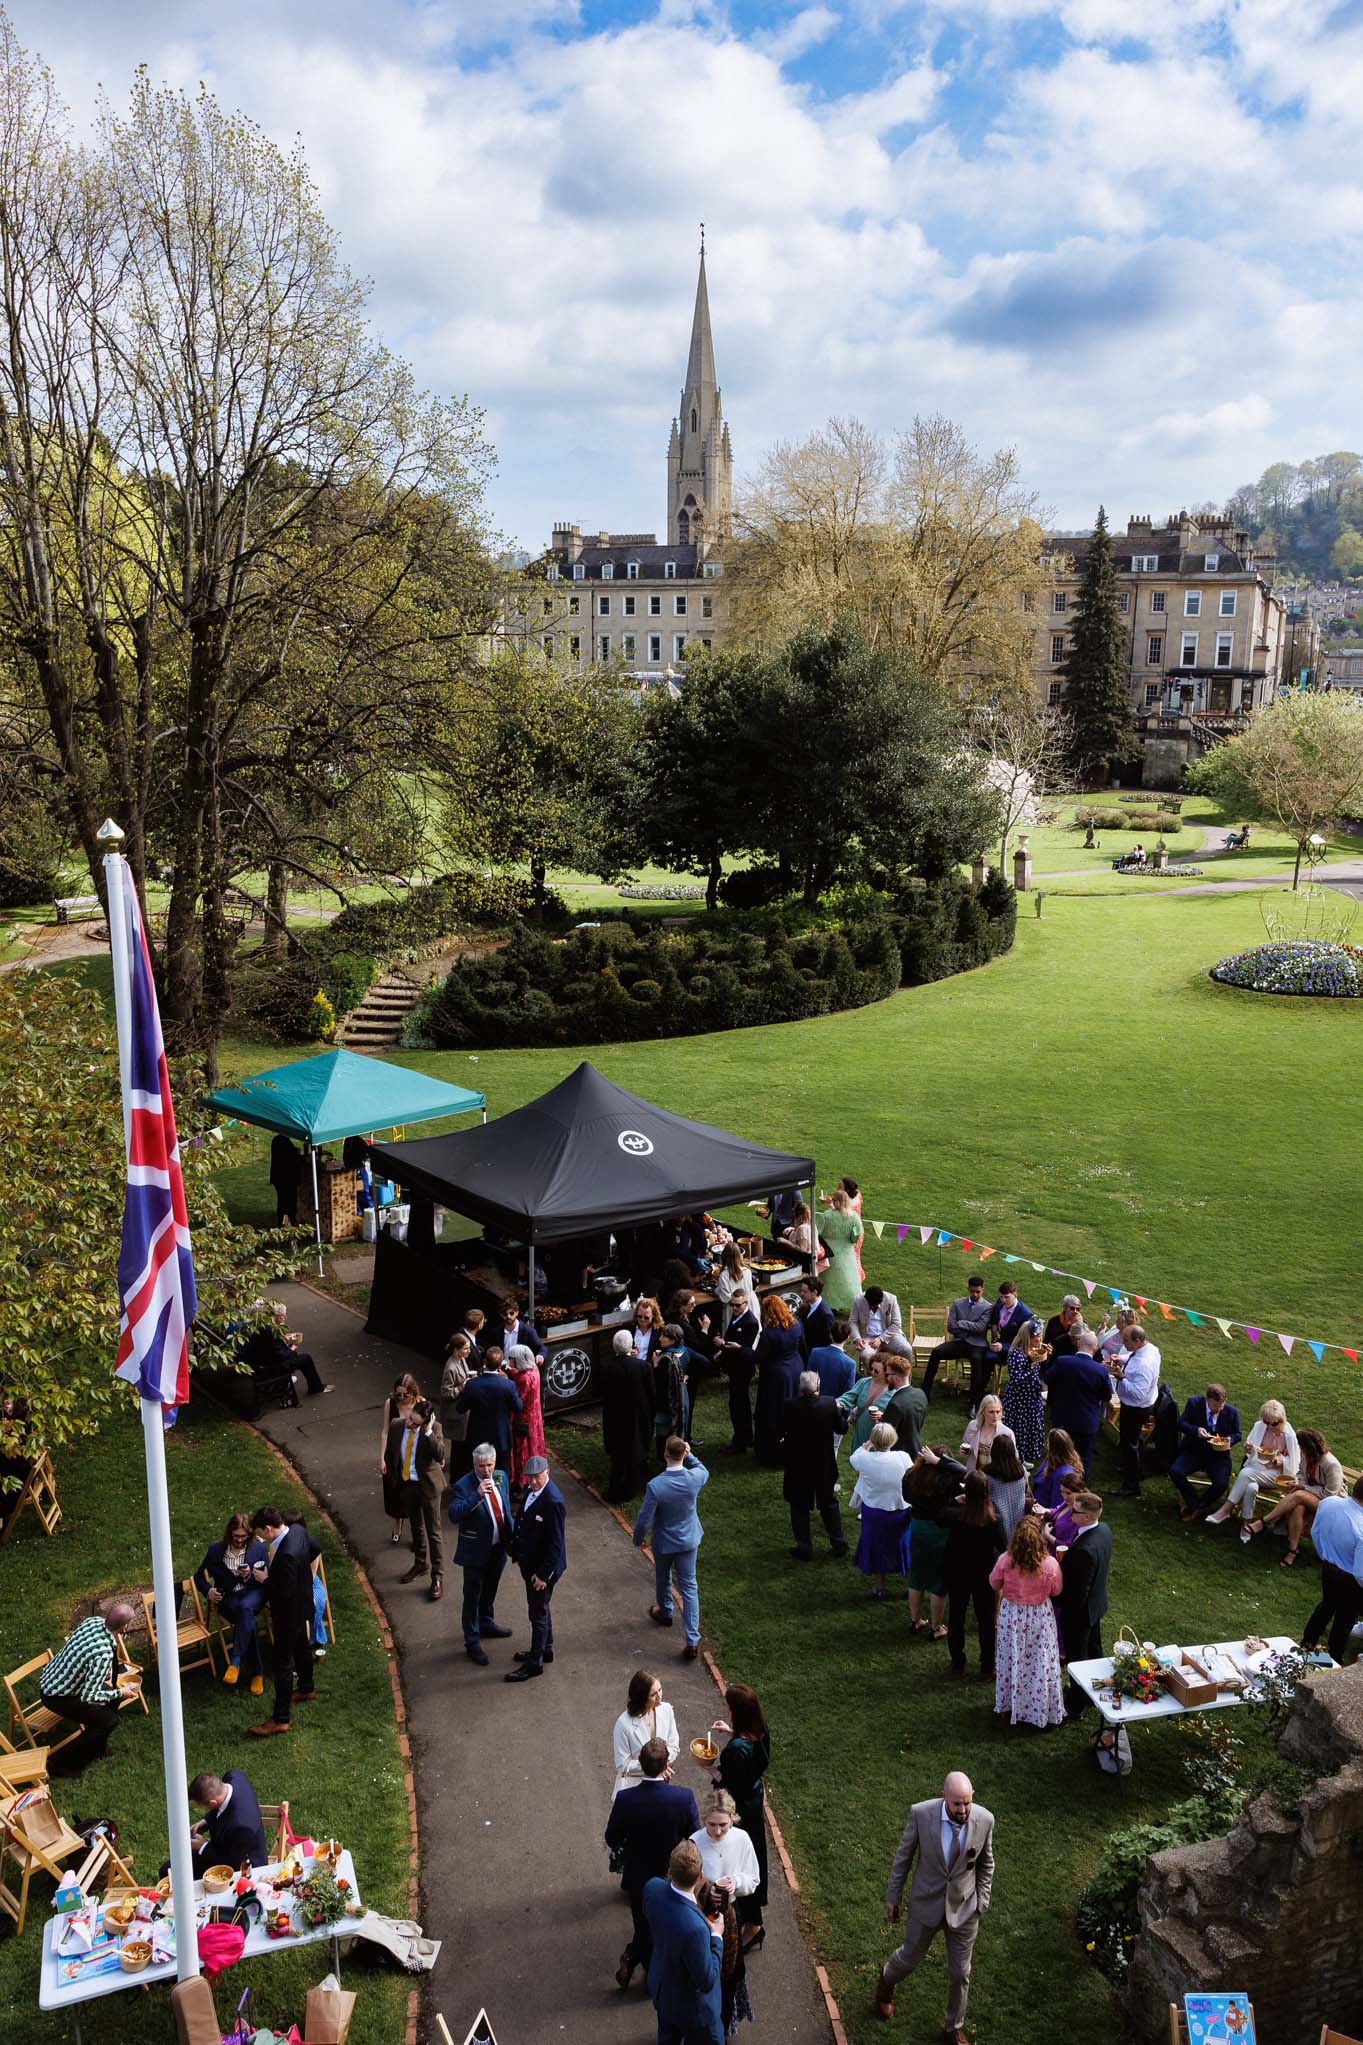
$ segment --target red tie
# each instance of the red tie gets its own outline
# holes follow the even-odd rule
[[[505,1522],[504,1516],[495,1484],[493,1488],[487,1495],[499,1537],[503,1534]]]

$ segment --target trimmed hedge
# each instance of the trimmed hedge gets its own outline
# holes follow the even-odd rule
[[[1131,811],[1086,805],[1075,808],[1074,828],[1085,828],[1091,823],[1095,829],[1122,830],[1145,833],[1156,832],[1176,833],[1182,828],[1181,819],[1175,808]]]
[[[831,928],[811,928],[792,934],[778,913],[761,930],[725,917],[696,918],[685,931],[665,932],[650,923],[612,923],[552,942],[543,932],[519,927],[502,950],[461,964],[443,984],[424,995],[405,1023],[401,1041],[410,1048],[524,1048],[670,1037],[797,1020],[861,1006],[886,998],[901,985],[939,979],[997,955],[1012,943],[1016,914],[1014,891],[995,877],[979,892],[954,877],[949,882],[914,892],[878,914]]]
[[[269,963],[253,953],[238,967],[233,980],[234,1014],[285,1041],[309,1041],[315,1029],[314,999],[319,992],[325,995],[339,1019],[355,1008],[388,965],[465,928],[497,928],[530,914],[534,899],[531,883],[513,877],[460,872],[446,875],[388,901],[347,905],[329,924],[310,929],[305,937],[292,932],[289,956]],[[546,896],[546,922],[565,922],[569,913],[559,896]]]

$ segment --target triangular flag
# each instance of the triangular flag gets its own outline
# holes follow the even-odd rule
[[[908,1234],[909,1230],[907,1225],[897,1225],[897,1237],[901,1247]]]
[[[923,1246],[927,1245],[934,1232],[933,1226],[919,1226],[919,1230],[921,1242]]]
[[[1109,1287],[1107,1289],[1110,1299],[1115,1303],[1120,1303],[1124,1296],[1120,1290]]]
[[[1092,1298],[1096,1288],[1094,1282],[1083,1278],[1082,1282],[1086,1289],[1087,1297]]]
[[[1245,1332],[1252,1344],[1257,1344],[1262,1331],[1256,1327],[1246,1326]]]
[[[1358,1362],[1358,1353],[1355,1349],[1341,1348],[1341,1352],[1347,1356],[1356,1363]]]
[[[1135,1303],[1139,1308],[1143,1309],[1147,1306],[1148,1302],[1143,1296],[1134,1295]]]
[[[1032,1267],[1036,1272],[1041,1273],[1045,1272],[1047,1267],[1043,1264],[1038,1262],[1032,1261]]]
[[[975,1247],[971,1239],[960,1238],[959,1242],[962,1252],[968,1252]]]
[[[1161,1314],[1167,1319],[1172,1320],[1175,1318],[1173,1310],[1170,1306],[1162,1302],[1157,1302]]]
[[[979,1251],[979,1256],[981,1261],[997,1253],[990,1247],[981,1247]]]
[[[1020,1258],[1013,1254],[1005,1253],[1005,1262],[1011,1265],[1020,1262]]]
[[[1204,1317],[1192,1310],[1185,1310],[1188,1321],[1195,1327],[1201,1327],[1204,1323]]]
[[[1232,1323],[1228,1320],[1216,1317],[1218,1326],[1223,1335],[1227,1339],[1232,1339],[1231,1333]]]
[[[875,1232],[877,1238],[882,1238],[884,1231],[885,1225],[884,1221],[872,1220],[871,1225]]]
[[[1292,1352],[1295,1338],[1279,1333],[1278,1339],[1284,1350],[1289,1356]]]
[[[1064,1279],[1071,1275],[1051,1267],[1047,1267],[1049,1275]]]
[[[939,1247],[947,1245],[953,1238],[953,1232],[939,1231],[937,1240]]]
[[[1324,1346],[1321,1342],[1309,1341],[1308,1346],[1311,1350],[1316,1361],[1320,1362],[1323,1358],[1323,1352]]]

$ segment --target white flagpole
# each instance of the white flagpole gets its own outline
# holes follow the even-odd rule
[[[177,1978],[182,1981],[198,1976],[199,1966],[177,1630],[178,1604],[172,1552],[162,1410],[159,1400],[140,1399],[145,1458],[157,1633],[159,1645],[158,1670],[163,1760],[176,1941]],[[131,971],[123,891],[132,881],[119,850],[125,835],[112,820],[105,820],[97,839],[108,848],[104,862],[125,1132],[125,1173],[131,1148]]]

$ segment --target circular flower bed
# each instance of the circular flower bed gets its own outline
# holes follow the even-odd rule
[[[1363,949],[1316,939],[1265,944],[1221,960],[1211,971],[1211,977],[1224,984],[1282,995],[1307,995],[1358,998],[1363,992]]]

